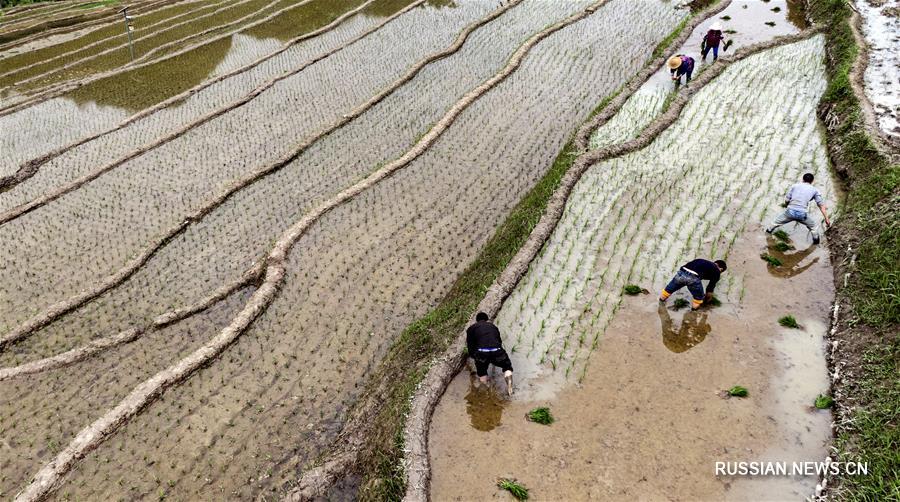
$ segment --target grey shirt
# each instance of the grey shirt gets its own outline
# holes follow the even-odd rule
[[[811,184],[806,182],[794,184],[787,193],[785,199],[789,206],[786,209],[806,213],[808,210],[808,205],[810,201],[815,200],[816,204],[820,206],[825,203],[818,189]]]

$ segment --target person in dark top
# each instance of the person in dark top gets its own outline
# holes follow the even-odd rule
[[[682,75],[686,75],[686,83],[690,83],[695,61],[693,58],[685,55],[677,55],[670,58],[667,62],[668,67],[672,76],[672,80],[680,84]]]
[[[671,294],[686,286],[692,295],[693,299],[691,306],[693,310],[697,309],[706,301],[710,301],[715,287],[721,275],[727,268],[726,263],[722,260],[711,261],[697,258],[682,266],[673,278],[663,290],[659,298],[659,302],[665,302]],[[705,293],[701,280],[709,280]]]
[[[513,391],[512,380],[513,369],[512,364],[506,352],[503,348],[499,330],[490,320],[488,315],[480,311],[476,316],[476,322],[467,329],[466,343],[469,356],[473,358],[475,363],[477,376],[482,383],[487,383],[488,366],[492,364],[503,370],[507,388],[507,393],[511,396]]]
[[[710,50],[712,50],[714,62],[718,57],[719,46],[724,38],[720,23],[713,23],[709,30],[704,37],[701,46],[702,60],[705,60]]]

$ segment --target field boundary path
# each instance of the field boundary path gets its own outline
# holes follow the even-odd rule
[[[287,256],[294,243],[321,217],[404,167],[431,147],[465,109],[513,73],[535,45],[552,34],[592,14],[609,0],[600,0],[584,10],[558,22],[529,37],[513,54],[507,63],[498,73],[467,93],[448,110],[440,120],[402,156],[380,168],[362,180],[324,201],[286,230],[276,242],[265,259],[264,279],[229,325],[211,340],[183,359],[158,373],[138,386],[114,408],[86,427],[55,458],[36,473],[31,483],[16,496],[17,501],[33,501],[45,499],[82,457],[95,448],[167,389],[185,378],[220,354],[244,332],[247,328],[274,300],[285,278]],[[298,489],[303,490],[303,480]],[[180,227],[188,225],[186,220]]]
[[[357,8],[343,14],[328,24],[318,29],[294,38],[287,42],[279,49],[241,67],[206,81],[140,112],[135,114],[111,128],[85,137],[40,156],[22,163],[15,173],[0,179],[0,191],[8,190],[34,176],[43,165],[75,148],[124,128],[155,113],[181,102],[188,97],[218,83],[245,72],[285,52],[295,45],[333,30],[345,21],[357,14],[373,1],[369,1]],[[386,18],[368,30],[306,63],[299,69],[288,74],[285,78],[298,73],[307,67],[352,45],[375,32],[408,11],[423,4],[425,0],[419,0]],[[132,158],[163,143],[150,147],[156,142],[152,142],[133,152]],[[0,219],[0,226],[8,220],[4,214]],[[246,96],[254,97],[260,93],[255,90]],[[239,106],[240,99],[231,108]],[[194,127],[202,124],[199,122],[194,122]],[[192,128],[186,127],[182,133]],[[104,169],[100,168],[96,173]]]
[[[185,231],[191,224],[199,222],[208,214],[238,192],[266,176],[276,172],[292,161],[318,141],[355,119],[386,98],[417,75],[424,68],[434,62],[447,57],[459,50],[474,31],[487,24],[524,0],[512,0],[511,2],[493,11],[487,16],[467,26],[448,48],[424,58],[386,88],[363,104],[345,115],[339,120],[307,139],[275,161],[252,172],[247,176],[233,183],[216,197],[191,214],[184,217],[181,222],[160,235],[146,247],[133,259],[117,271],[79,294],[52,305],[0,338],[0,352],[9,344],[26,338],[41,328],[122,283],[139,269],[159,250],[178,235]],[[5,221],[0,216],[0,224]]]
[[[693,80],[691,85],[678,93],[667,111],[653,120],[637,138],[580,154],[565,174],[559,186],[550,198],[545,212],[523,245],[489,289],[477,309],[494,316],[511,293],[559,222],[569,195],[587,168],[596,163],[639,150],[645,147],[677,120],[690,98],[732,64],[769,49],[807,39],[822,31],[822,27],[816,25],[797,34],[784,36],[742,48],[731,57],[720,58],[718,64],[708,67]],[[435,360],[413,397],[403,433],[407,488],[404,501],[428,500],[430,483],[430,462],[428,456],[428,433],[434,409],[451,379],[459,372],[465,362],[464,349],[465,334],[463,331],[446,351]],[[629,97],[625,95],[619,106]]]

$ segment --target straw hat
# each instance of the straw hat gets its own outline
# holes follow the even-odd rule
[[[680,56],[674,56],[667,60],[667,66],[671,69],[676,69],[682,64],[682,60]]]
[[[718,22],[714,22],[710,27],[711,30],[715,30],[720,31],[722,30],[721,24]]]

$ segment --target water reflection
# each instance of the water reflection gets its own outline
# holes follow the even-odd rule
[[[708,312],[703,310],[697,311],[690,311],[685,314],[677,330],[666,306],[661,303],[658,309],[659,316],[661,321],[663,344],[671,351],[675,353],[682,353],[701,343],[711,331],[711,326],[707,323]]]
[[[766,268],[771,275],[782,278],[791,278],[804,272],[819,261],[819,256],[801,266],[800,263],[810,255],[817,248],[814,246],[810,246],[802,250],[792,252],[779,250],[780,241],[770,235],[767,239],[767,249],[768,254],[776,258],[783,263],[779,266],[767,266]]]
[[[466,402],[466,408],[473,428],[480,431],[490,431],[501,424],[502,414],[507,402],[490,384],[481,384],[475,376],[470,373],[470,381],[469,390],[465,398]]]

